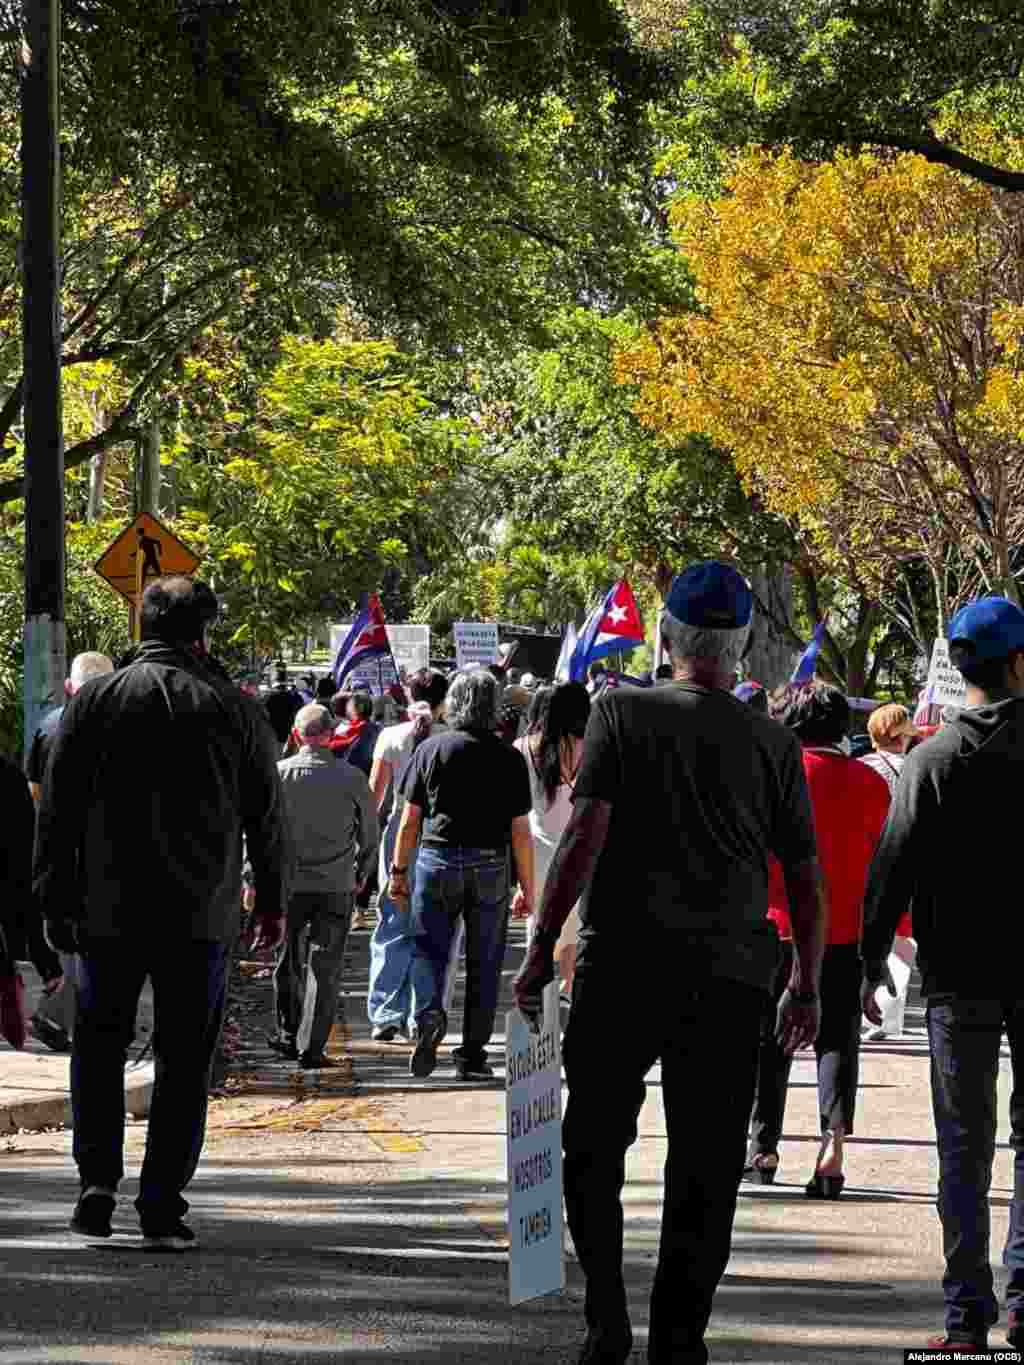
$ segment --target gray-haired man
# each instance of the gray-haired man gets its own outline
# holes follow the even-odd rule
[[[569,1094],[563,1132],[566,1209],[578,1257],[587,1278],[587,1337],[579,1365],[622,1365],[630,1356],[632,1341],[622,1269],[625,1151],[636,1139],[647,1071],[660,1059],[668,1140],[661,1248],[651,1305],[648,1358],[652,1365],[701,1365],[709,1358],[703,1341],[715,1290],[726,1265],[753,1093],[761,1020],[779,951],[774,927],[766,920],[769,852],[779,857],[786,879],[796,950],[793,976],[779,1007],[780,1038],[789,1049],[813,1042],[818,1026],[817,990],[824,922],[811,809],[796,737],[730,695],[749,634],[752,602],[749,586],[733,568],[712,561],[694,565],[674,580],[661,627],[673,664],[673,682],[657,688],[607,690],[592,708],[571,816],[550,870],[531,948],[512,990],[523,1013],[537,1014],[542,990],[553,977],[553,945],[582,891],[580,948],[564,1054]],[[642,1030],[609,1058],[619,1018],[641,1011]],[[707,1019],[720,1020],[712,1046],[707,1041]],[[629,993],[642,981],[643,1001]]]
[[[379,839],[378,819],[367,780],[361,770],[335,757],[328,748],[334,731],[334,718],[325,707],[314,703],[300,709],[293,723],[301,745],[299,753],[278,763],[294,849],[294,879],[288,907],[286,942],[274,975],[277,1035],[268,1040],[273,1049],[311,1069],[334,1065],[324,1052],[335,1019],[344,954],[356,889],[364,884],[375,862]]]
[[[30,1021],[30,1028],[35,1037],[53,1051],[61,1053],[70,1051],[75,1008],[75,955],[61,953],[60,958],[62,974],[43,997]],[[24,771],[33,800],[38,804],[51,747],[59,729],[64,710],[62,706],[48,712],[37,730],[25,760]],[[75,657],[64,685],[65,696],[69,699],[75,696],[87,682],[113,672],[113,664],[109,656],[96,652],[85,652]]]

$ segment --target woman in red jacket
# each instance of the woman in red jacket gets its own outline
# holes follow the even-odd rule
[[[803,762],[813,809],[819,856],[829,908],[828,934],[821,975],[821,1028],[815,1045],[822,1141],[813,1177],[805,1188],[809,1198],[837,1198],[843,1188],[843,1142],[853,1131],[858,1074],[861,1018],[861,969],[860,946],[866,878],[889,807],[889,791],[880,775],[845,754],[842,744],[849,727],[849,706],[842,692],[824,683],[782,689],[772,700],[770,714],[797,734],[803,747]],[[745,1177],[772,1184],[775,1177],[792,1058],[777,1045],[773,1019],[765,1024]],[[769,881],[769,915],[780,932],[780,963],[775,990],[779,996],[789,979],[793,952],[784,880],[779,865],[772,860]]]

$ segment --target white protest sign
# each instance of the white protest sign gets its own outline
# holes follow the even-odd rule
[[[388,624],[386,628],[396,666],[409,674],[429,667],[430,651],[430,626],[421,624],[410,624],[392,625]]]
[[[498,626],[496,622],[485,623],[477,622],[456,622],[453,628],[456,653],[456,663],[459,668],[472,664],[490,665],[498,662]]]
[[[565,1288],[561,1126],[561,1034],[557,983],[552,983],[545,992],[541,1031],[533,1034],[524,1016],[516,1009],[506,1015],[507,1083],[507,1153],[510,1302],[512,1306]]]
[[[952,664],[950,660],[948,642],[941,637],[935,640],[931,658],[926,691],[927,702],[932,705],[962,707],[966,706],[966,683],[962,675]]]

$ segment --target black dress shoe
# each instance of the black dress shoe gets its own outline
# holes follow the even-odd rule
[[[626,1365],[632,1352],[632,1334],[628,1331],[611,1332],[601,1328],[590,1328],[577,1365]]]

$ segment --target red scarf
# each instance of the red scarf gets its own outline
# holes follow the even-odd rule
[[[333,752],[343,752],[349,748],[358,740],[368,723],[366,719],[361,718],[349,721],[345,730],[335,733],[328,746]]]

